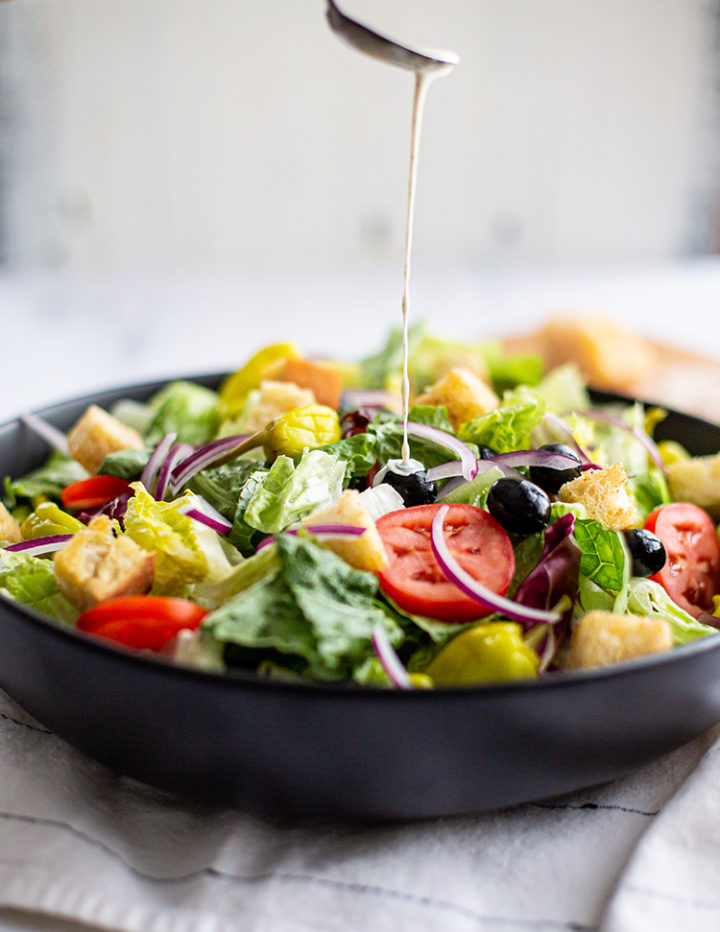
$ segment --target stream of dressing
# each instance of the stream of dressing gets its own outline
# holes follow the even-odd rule
[[[402,308],[402,346],[403,354],[402,387],[403,435],[401,455],[402,465],[410,471],[411,465],[408,437],[408,420],[410,389],[408,361],[409,350],[408,343],[408,328],[410,301],[409,288],[416,188],[418,155],[422,120],[427,90],[432,81],[449,72],[450,66],[446,68],[415,71],[415,87],[412,116],[410,159],[404,265]]]

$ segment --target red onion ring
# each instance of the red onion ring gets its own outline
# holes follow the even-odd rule
[[[464,478],[469,481],[478,473],[478,462],[471,449],[456,437],[436,428],[408,421],[407,427],[408,435],[428,440],[455,453],[461,464],[461,472]]]
[[[379,622],[372,628],[372,641],[375,652],[387,676],[396,687],[402,689],[412,689],[413,687],[411,679],[392,646],[385,630]]]
[[[62,549],[72,538],[73,534],[64,534],[60,535],[54,535],[23,541],[19,543],[12,544],[0,549],[0,557],[3,551],[19,553],[23,553],[34,556],[38,556]]]

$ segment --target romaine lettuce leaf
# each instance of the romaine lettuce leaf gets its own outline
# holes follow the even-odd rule
[[[238,594],[206,617],[203,625],[217,640],[260,652],[259,659],[265,659],[267,650],[303,658],[308,674],[318,679],[346,679],[373,654],[371,637],[373,626],[379,622],[385,627],[392,644],[402,641],[402,631],[376,599],[378,581],[374,574],[355,570],[330,551],[320,547],[305,535],[279,535],[276,541],[280,569]]]
[[[182,513],[181,507],[193,501],[195,495],[188,491],[181,497],[171,502],[157,501],[145,490],[141,483],[133,483],[134,495],[129,501],[124,519],[125,531],[134,541],[147,550],[158,553],[153,586],[153,593],[180,595],[187,591],[187,586],[198,581],[218,581],[228,574],[232,568],[217,533],[208,527]]]
[[[10,551],[0,550],[0,591],[4,595],[49,616],[55,620],[67,626],[74,626],[78,611],[65,598],[60,592],[57,583],[52,560]]]
[[[63,456],[58,453],[53,453],[44,465],[22,477],[14,480],[6,476],[4,491],[4,501],[10,507],[14,507],[18,498],[33,498],[37,496],[45,496],[55,499],[59,499],[62,489],[66,486],[88,477],[87,471],[76,461]]]
[[[170,383],[151,399],[154,415],[145,436],[148,445],[155,446],[167,433],[176,432],[178,441],[196,446],[204,444],[216,435],[220,422],[217,393],[206,387],[182,380]]]
[[[105,457],[98,471],[99,473],[115,476],[131,482],[139,479],[151,455],[152,451],[148,449],[141,449],[137,450],[123,450],[112,453]]]
[[[547,409],[546,402],[534,395],[531,389],[522,386],[511,393],[507,393],[500,407],[461,425],[458,435],[462,441],[480,446],[487,446],[499,453],[511,452],[516,450],[527,449],[532,446],[531,433],[544,417]]]
[[[581,550],[580,573],[602,588],[617,593],[623,588],[626,559],[626,552],[619,538],[618,532],[605,528],[600,522],[590,519],[576,520],[574,532],[576,541]]]
[[[339,496],[342,490],[346,463],[334,456],[319,449],[305,451],[296,467],[291,457],[278,456],[270,469],[252,495],[243,514],[244,521],[251,527],[268,534],[274,534],[288,527],[318,506]]]
[[[719,634],[716,629],[699,621],[686,612],[672,600],[663,587],[649,579],[635,577],[630,579],[627,588],[627,598],[626,605],[622,610],[632,614],[663,617],[670,625],[674,644],[679,645],[702,637]]]

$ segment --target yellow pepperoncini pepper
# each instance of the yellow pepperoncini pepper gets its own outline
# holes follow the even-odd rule
[[[227,419],[239,413],[242,409],[249,393],[260,385],[261,380],[270,376],[274,367],[289,358],[300,358],[300,353],[294,345],[289,343],[270,345],[258,351],[239,370],[232,374],[224,381],[219,390],[220,411],[222,419]]]
[[[296,458],[307,448],[313,449],[339,440],[342,435],[337,412],[332,408],[320,405],[309,405],[293,410],[274,421],[267,429],[268,436],[263,446],[276,455],[281,454]]]
[[[441,649],[425,671],[436,686],[456,686],[530,678],[536,677],[540,660],[537,654],[522,640],[522,626],[511,622],[490,622],[477,625],[460,633]]]
[[[24,540],[35,539],[42,537],[63,534],[74,533],[85,526],[81,521],[62,510],[57,504],[50,502],[45,502],[38,505],[32,513],[25,518],[21,525],[21,532]]]

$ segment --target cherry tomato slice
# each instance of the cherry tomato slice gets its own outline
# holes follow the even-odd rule
[[[130,483],[123,479],[108,475],[100,475],[76,482],[64,488],[61,493],[61,500],[64,507],[73,510],[83,510],[92,509],[103,505],[122,494],[131,491]]]
[[[490,610],[464,594],[444,576],[432,552],[430,539],[432,519],[441,505],[429,504],[404,509],[384,515],[376,523],[388,554],[389,566],[379,573],[380,587],[400,608],[408,612],[448,622],[467,622],[487,616]],[[451,504],[445,522],[445,537],[451,553],[471,576],[499,595],[506,593],[514,572],[515,564],[511,541],[504,529],[483,509],[464,504]]]
[[[136,649],[158,650],[183,629],[196,629],[207,613],[198,605],[186,599],[160,596],[130,596],[110,600],[101,603],[81,614],[76,624],[79,629],[120,643]]]
[[[666,549],[667,561],[663,569],[649,579],[661,584],[675,603],[696,618],[701,612],[712,612],[713,607],[712,598],[718,591],[720,568],[720,547],[714,524],[705,511],[693,504],[679,502],[660,507],[649,514],[644,527],[658,537]]]

